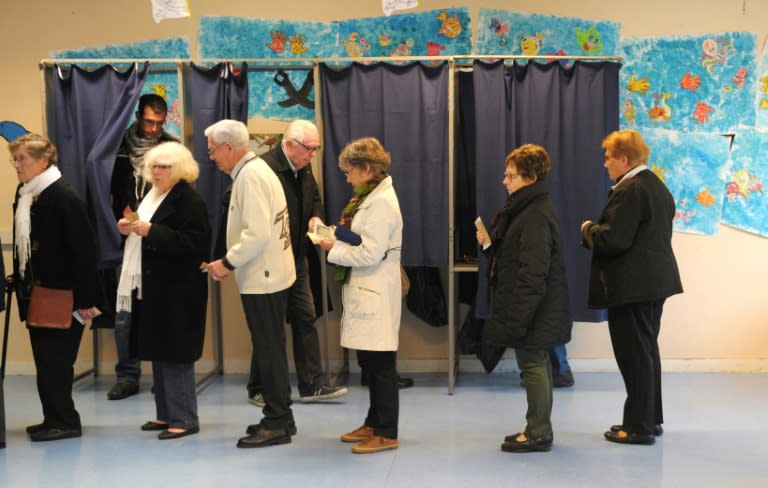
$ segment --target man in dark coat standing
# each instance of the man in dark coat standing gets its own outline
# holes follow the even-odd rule
[[[284,190],[290,217],[290,230],[296,270],[296,281],[290,289],[286,319],[291,326],[293,338],[293,353],[298,382],[299,395],[303,402],[323,401],[337,398],[347,393],[347,388],[325,385],[322,368],[318,332],[314,325],[316,318],[316,310],[310,285],[307,255],[313,251],[306,235],[308,230],[313,230],[316,223],[322,223],[323,207],[316,181],[311,170],[311,160],[320,148],[318,130],[314,124],[305,120],[297,120],[290,123],[284,134],[280,145],[260,156],[276,174]],[[263,405],[258,364],[254,355],[252,359],[248,387],[249,401],[258,406]]]
[[[666,297],[683,292],[676,260],[671,246],[672,224],[675,213],[674,199],[662,181],[646,167],[649,149],[638,132],[633,130],[611,132],[603,141],[605,152],[604,166],[614,184],[602,213],[597,223],[587,220],[581,225],[582,243],[593,252],[589,290],[589,306],[593,308],[607,308],[610,335],[615,357],[627,391],[622,424],[612,426],[604,435],[608,441],[627,444],[653,444],[656,436],[661,435],[663,419],[661,385],[661,371],[658,338],[663,307]]]

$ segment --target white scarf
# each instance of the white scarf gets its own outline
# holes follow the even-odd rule
[[[55,165],[51,165],[42,172],[23,185],[19,190],[19,194],[15,216],[16,253],[18,258],[20,277],[24,278],[27,264],[31,254],[30,236],[31,228],[31,206],[35,197],[61,177],[61,173]]]
[[[142,237],[132,232],[128,236],[125,243],[121,274],[117,291],[117,311],[131,312],[132,291],[138,288],[138,298],[142,299],[142,276],[141,272],[142,254]],[[169,192],[161,193],[154,186],[141,202],[137,211],[140,220],[149,222]]]

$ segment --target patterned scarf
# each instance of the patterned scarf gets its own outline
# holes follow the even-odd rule
[[[146,193],[149,185],[143,178],[144,158],[146,152],[158,145],[165,132],[161,130],[154,138],[146,138],[141,135],[139,131],[139,122],[135,121],[126,131],[125,138],[129,161],[133,169],[133,173],[136,181],[136,186],[134,190],[136,201],[140,201]]]
[[[354,193],[349,202],[343,210],[339,221],[339,225],[349,228],[355,215],[366,198],[379,184],[386,176],[379,178],[377,174],[370,182],[364,184],[358,185],[354,187]],[[335,274],[335,280],[344,283],[348,283],[350,272],[350,268],[346,266],[336,265]]]

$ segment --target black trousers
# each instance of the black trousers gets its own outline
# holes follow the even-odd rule
[[[44,416],[43,423],[50,427],[69,429],[77,429],[82,428],[79,415],[75,408],[72,396],[72,386],[74,375],[74,364],[77,357],[80,343],[84,328],[82,324],[73,319],[70,329],[62,330],[33,327],[28,327],[37,374],[37,386]]]
[[[610,336],[616,360],[624,382],[627,395],[624,406],[622,425],[627,432],[641,434],[653,434],[655,424],[663,424],[660,356],[657,342],[664,302],[664,300],[629,304],[608,308],[608,317]]]
[[[364,424],[374,429],[374,434],[382,437],[394,439],[398,439],[399,396],[398,379],[396,368],[396,351],[379,351],[357,350],[357,361],[363,373],[368,375],[370,404]]]
[[[309,279],[307,259],[303,258],[296,261],[296,280],[289,291],[286,318],[291,327],[293,342],[293,354],[298,382],[299,396],[309,396],[324,383],[324,378],[321,362],[319,336],[314,324],[316,319],[314,302]],[[258,361],[254,350],[252,354],[249,379],[247,387],[249,396],[262,392]]]
[[[272,430],[284,429],[295,423],[290,406],[290,389],[284,326],[287,300],[290,288],[279,292],[268,294],[240,294],[248,327],[250,331],[254,356],[257,362],[265,405],[263,409],[264,418],[260,422],[263,427]]]

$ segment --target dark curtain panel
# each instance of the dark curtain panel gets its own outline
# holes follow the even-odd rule
[[[190,113],[193,123],[193,153],[200,166],[200,176],[196,187],[208,206],[209,222],[215,234],[212,245],[211,257],[216,258],[223,256],[226,251],[223,232],[225,228],[226,211],[225,194],[231,183],[230,177],[219,170],[213,161],[207,155],[207,138],[204,134],[205,129],[217,121],[225,119],[239,120],[246,124],[248,119],[248,96],[247,63],[242,63],[240,69],[234,69],[231,65],[222,63],[209,69],[192,64],[189,73],[189,101]]]
[[[551,156],[553,167],[548,179],[550,190],[560,215],[561,231],[570,292],[570,305],[574,321],[596,322],[606,320],[605,311],[587,309],[587,291],[591,253],[580,247],[579,226],[583,220],[598,217],[606,199],[610,183],[602,164],[603,159],[602,140],[607,134],[619,128],[618,93],[618,75],[621,64],[608,62],[604,63],[577,62],[569,69],[557,63],[543,64],[533,62],[522,65],[505,66],[502,62],[491,64],[475,62],[473,74],[476,131],[476,188],[477,212],[488,227],[505,202],[506,192],[501,182],[506,154],[523,144],[532,143],[545,147]],[[487,261],[481,255],[477,304],[478,316],[483,317],[488,314]]]
[[[59,156],[59,167],[64,178],[87,203],[99,246],[99,267],[103,269],[116,266],[121,260],[120,239],[110,201],[110,182],[116,154],[139,97],[149,70],[149,63],[145,63],[141,70],[135,63],[123,73],[110,66],[103,66],[91,72],[73,65],[66,77],[64,69],[57,66],[49,68],[49,80],[53,85],[54,113],[49,126],[49,136],[57,148]]]
[[[407,266],[447,266],[447,245],[448,77],[447,64],[429,68],[417,62],[406,66],[395,66],[387,64],[365,65],[355,64],[340,70],[321,64],[324,135],[324,180],[326,213],[329,223],[335,223],[352,194],[352,189],[337,166],[339,152],[351,140],[365,136],[375,136],[392,155],[391,173],[399,200],[404,223],[402,263]]]

